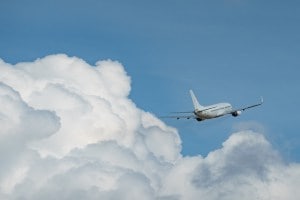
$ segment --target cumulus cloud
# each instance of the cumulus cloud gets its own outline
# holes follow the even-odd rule
[[[64,55],[51,55],[32,62],[20,63],[13,65],[0,61],[0,189],[0,199],[202,199],[298,199],[300,195],[297,186],[300,182],[300,167],[298,163],[284,163],[280,156],[262,134],[242,130],[231,135],[223,144],[221,148],[211,152],[205,157],[200,156],[189,157],[181,155],[181,141],[177,130],[166,125],[152,114],[139,109],[128,97],[130,90],[130,78],[120,63],[111,60],[101,61],[92,66],[81,59]]]

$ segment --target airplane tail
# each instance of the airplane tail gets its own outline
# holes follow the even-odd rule
[[[192,99],[195,111],[198,111],[203,110],[204,107],[200,105],[197,99],[192,90],[190,90],[190,94]]]

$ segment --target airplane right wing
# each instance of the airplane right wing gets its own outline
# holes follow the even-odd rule
[[[237,109],[235,109],[229,112],[228,114],[232,114],[233,116],[237,116],[241,114],[241,111],[243,111],[247,109],[262,105],[263,103],[263,97],[261,97],[261,101],[259,103],[252,105],[244,107]]]

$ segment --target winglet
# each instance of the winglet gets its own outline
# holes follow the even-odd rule
[[[264,100],[262,96],[261,97],[261,105],[264,101]]]

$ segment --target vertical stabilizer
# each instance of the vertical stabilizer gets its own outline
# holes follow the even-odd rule
[[[204,107],[200,105],[197,99],[192,90],[190,90],[190,94],[193,102],[194,108],[196,111],[202,110],[203,108]]]

